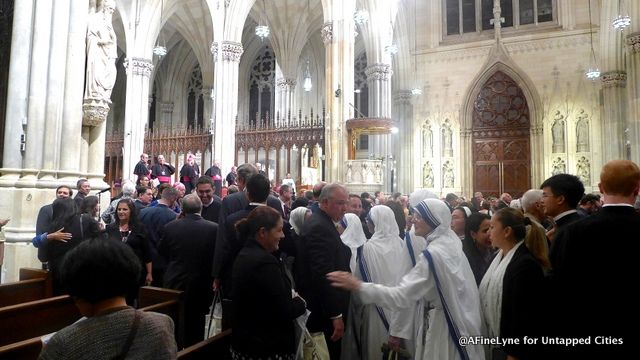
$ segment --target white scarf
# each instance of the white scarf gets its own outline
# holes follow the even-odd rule
[[[480,299],[484,319],[490,337],[498,337],[500,333],[501,312],[503,292],[503,281],[506,270],[512,258],[517,250],[524,242],[520,241],[504,256],[502,249],[494,258],[482,280],[479,287]]]

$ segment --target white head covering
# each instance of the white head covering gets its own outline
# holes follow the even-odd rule
[[[297,235],[301,235],[302,227],[304,223],[306,213],[311,210],[305,207],[299,207],[295,209],[290,213],[289,223],[292,227],[294,231]]]
[[[356,267],[356,258],[357,248],[365,244],[366,240],[366,237],[364,233],[360,219],[357,215],[350,213],[345,213],[344,220],[347,225],[340,237],[343,243],[348,246],[351,250],[352,255],[350,261],[350,267],[352,272],[354,272]]]
[[[412,267],[404,253],[405,253],[403,241],[398,235],[398,226],[393,211],[388,207],[384,205],[379,205],[372,208],[369,214],[371,221],[374,225],[374,232],[371,238],[364,246],[364,254],[373,282],[389,286],[396,285],[404,274],[409,271]]]
[[[438,199],[438,196],[433,192],[427,189],[417,189],[409,195],[409,205],[412,207],[418,206],[416,205],[423,200],[428,199]]]
[[[415,208],[421,216],[433,229],[427,236],[427,248],[433,260],[433,264],[439,280],[443,296],[451,315],[453,321],[457,327],[461,336],[477,336],[482,334],[482,324],[480,312],[480,303],[478,289],[471,269],[467,259],[462,249],[462,243],[450,227],[451,221],[451,214],[445,203],[436,199],[427,199],[420,202]],[[466,346],[467,350],[471,359],[482,358],[482,346]],[[428,261],[424,256],[419,257]]]

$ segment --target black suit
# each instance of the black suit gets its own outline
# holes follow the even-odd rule
[[[206,314],[212,298],[210,270],[218,226],[214,223],[203,219],[199,214],[188,214],[184,218],[175,220],[165,225],[158,251],[167,261],[167,267],[164,277],[164,287],[185,291],[185,347],[203,339],[204,327],[204,315]]]
[[[562,258],[565,250],[565,241],[562,234],[569,225],[575,222],[584,219],[577,211],[562,217],[556,221],[556,233],[554,237],[554,240],[551,244],[549,256],[553,269],[559,260],[559,258]]]
[[[620,325],[628,320],[637,318],[637,310],[636,297],[632,296],[637,277],[632,269],[637,261],[640,224],[640,217],[631,206],[605,206],[603,209],[579,222],[575,222],[569,225],[556,240],[561,240],[564,244],[563,251],[552,264],[554,268],[554,277],[558,293],[553,296],[557,310],[550,326],[553,329],[559,329],[561,336],[576,337],[591,336],[592,345],[588,346],[565,347],[561,346],[553,349],[565,351],[564,358],[577,358],[582,355],[591,358],[624,358],[623,354],[628,354],[634,340],[630,324]],[[623,338],[623,345],[594,345],[596,336]]]
[[[297,285],[301,295],[307,302],[307,306],[311,313],[307,325],[310,332],[324,331],[332,358],[339,359],[340,349],[340,342],[335,342],[330,340],[333,330],[332,319],[340,315],[346,316],[349,302],[349,293],[331,286],[325,275],[333,271],[350,271],[351,249],[342,243],[340,236],[332,220],[323,210],[319,208],[304,224],[302,232],[303,239],[298,250],[298,258],[302,263],[297,267],[301,272],[296,276],[299,281]]]
[[[304,302],[298,297],[292,299],[291,294],[292,287],[284,272],[284,265],[272,254],[267,251],[253,239],[242,239],[246,243],[239,253],[233,267],[234,297],[233,306],[235,315],[233,321],[232,347],[237,351],[250,356],[263,359],[270,358],[277,354],[295,354],[295,340],[293,320],[305,312]]]
[[[224,230],[227,217],[236,212],[245,209],[249,204],[245,191],[241,191],[227,196],[222,200],[222,204],[220,210],[218,225]],[[212,269],[212,276],[218,279],[221,275],[222,265],[225,263],[224,258],[226,255],[225,249],[227,245],[225,237],[224,231],[219,231],[216,243],[216,249]],[[280,201],[276,198],[270,195],[267,200],[267,205],[277,210],[282,214],[282,209]]]
[[[508,354],[520,359],[536,359],[538,355],[537,346],[524,345],[524,336],[531,338],[539,338],[541,326],[540,317],[542,313],[541,304],[545,301],[544,286],[544,273],[542,268],[523,243],[516,251],[505,271],[503,282],[503,289],[500,328],[500,338],[520,339],[520,343],[516,345],[512,344],[506,345],[504,349]]]
[[[206,206],[203,205],[201,214],[204,219],[214,222],[217,224],[219,220],[219,216],[222,203],[222,200],[218,196],[214,194],[212,203],[210,205]]]

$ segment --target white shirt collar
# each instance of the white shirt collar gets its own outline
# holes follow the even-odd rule
[[[575,213],[578,211],[574,209],[571,210],[568,210],[557,215],[553,218],[555,222],[562,218],[573,213]]]
[[[629,207],[634,208],[634,206],[630,204],[624,203],[618,203],[614,204],[604,204],[603,207]]]

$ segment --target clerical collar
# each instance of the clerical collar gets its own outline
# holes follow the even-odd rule
[[[574,209],[570,210],[568,210],[559,214],[552,219],[556,222],[562,218],[573,213],[575,213],[578,211]]]
[[[203,202],[203,207],[207,207],[211,205],[214,201],[213,197],[212,197],[210,202],[208,204],[204,204]]]
[[[252,206],[265,206],[268,204],[264,203],[250,202],[249,205]]]

